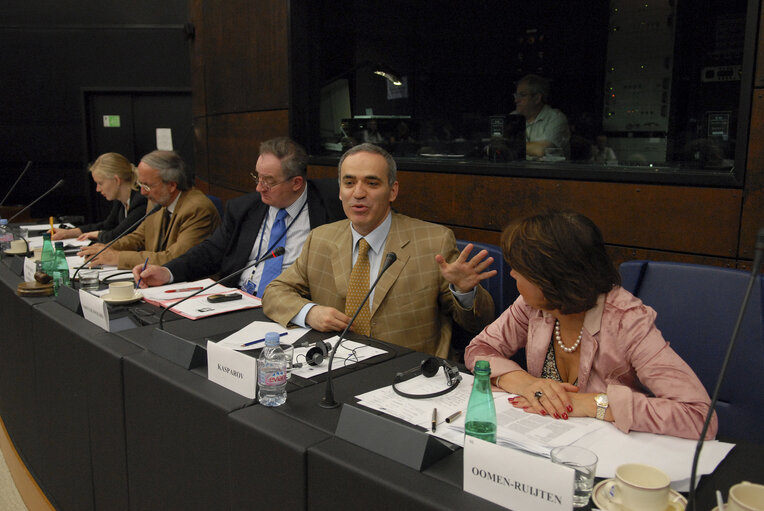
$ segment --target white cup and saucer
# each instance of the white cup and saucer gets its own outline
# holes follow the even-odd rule
[[[135,289],[135,284],[131,281],[117,281],[109,284],[108,292],[100,297],[109,304],[126,304],[138,301],[143,298],[143,295]]]
[[[764,485],[752,483],[744,481],[733,486],[729,490],[727,503],[723,505],[724,511],[764,511]],[[718,511],[718,507],[714,507],[712,511]]]
[[[27,254],[29,250],[27,244],[24,240],[12,240],[8,249],[4,250],[4,253],[8,255],[18,255]]]
[[[687,501],[681,494],[670,488],[671,479],[660,469],[648,465],[632,463],[619,466],[616,470],[616,477],[602,481],[595,486],[592,493],[592,499],[595,505],[604,511],[683,511],[686,507]]]

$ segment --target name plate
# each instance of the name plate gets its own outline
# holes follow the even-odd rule
[[[465,435],[464,454],[464,490],[506,508],[510,508],[515,511],[570,511],[573,507],[574,469],[555,464],[546,458],[525,453],[521,451],[497,445]]]
[[[105,301],[99,297],[81,289],[79,291],[80,305],[81,305],[84,318],[107,331],[110,331],[110,327],[108,307]]]
[[[208,380],[218,384],[243,396],[252,399],[256,398],[257,370],[257,359],[214,342],[207,341],[207,350]]]

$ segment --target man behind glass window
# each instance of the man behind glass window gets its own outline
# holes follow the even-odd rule
[[[559,110],[552,108],[547,104],[550,90],[549,81],[541,76],[532,74],[524,76],[518,83],[514,96],[516,107],[515,113],[525,116],[526,122],[526,158],[531,159],[537,159],[544,156],[547,148],[554,147],[562,149],[565,158],[570,158],[570,132],[566,116]]]

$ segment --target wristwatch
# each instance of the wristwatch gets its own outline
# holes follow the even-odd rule
[[[604,392],[595,396],[595,402],[597,407],[596,416],[597,420],[605,420],[605,416],[609,405],[608,397]]]

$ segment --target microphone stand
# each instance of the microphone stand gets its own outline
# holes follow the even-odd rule
[[[724,359],[702,430],[694,454],[690,478],[690,489],[687,509],[696,510],[695,502],[696,476],[698,462],[704,439],[710,424],[718,398],[721,386],[734,348],[750,297],[753,287],[757,279],[761,265],[764,252],[764,228],[760,228],[757,235],[757,241],[755,247],[755,255],[751,275],[733,331],[731,339]]]
[[[30,167],[31,167],[32,161],[28,161],[25,167],[22,172],[13,184],[5,196],[0,202],[0,206],[4,206],[5,202],[18,183]]]
[[[29,204],[10,218],[8,222],[10,224],[13,220],[32,206],[41,200],[53,191],[63,185],[64,181],[65,180],[61,179],[52,187],[49,190]]]
[[[329,358],[327,373],[327,379],[325,391],[325,395],[319,403],[322,408],[330,409],[338,407],[339,403],[334,398],[334,392],[332,380],[332,366],[335,355],[339,346],[358,315],[367,302],[371,293],[374,289],[382,276],[390,266],[394,263],[397,258],[395,253],[391,252],[387,254],[383,267],[367,293],[348,324],[342,332],[333,348]]]
[[[96,258],[103,252],[112,246],[117,241],[131,232],[149,216],[157,212],[162,206],[157,204],[156,206],[145,215],[133,224],[120,235],[108,243],[99,251],[88,259],[84,261],[82,265],[77,268],[71,279],[72,282],[74,282],[80,270],[88,265],[87,264]]]

